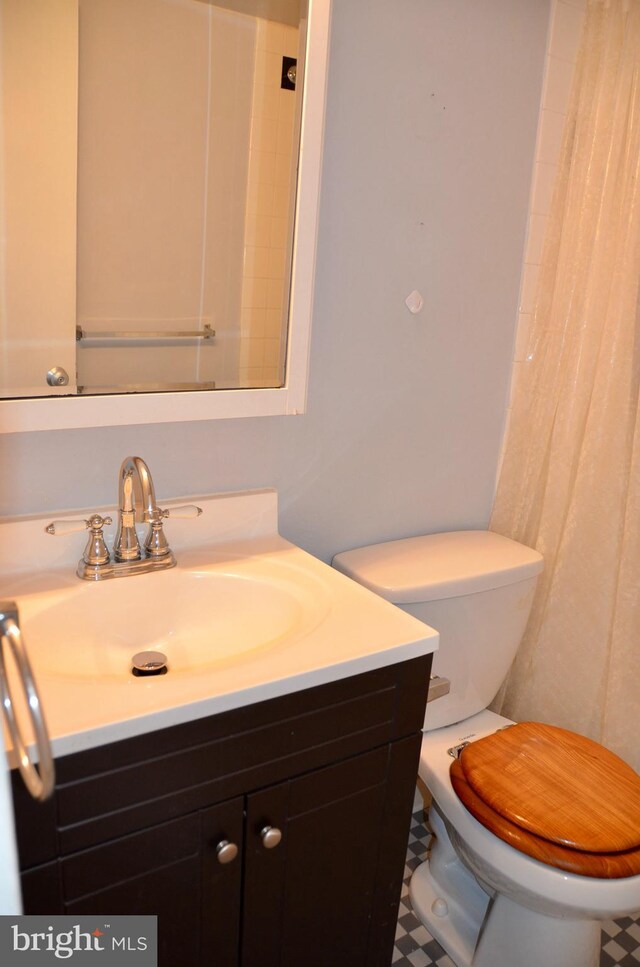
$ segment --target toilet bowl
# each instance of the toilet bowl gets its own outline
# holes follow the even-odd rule
[[[449,749],[493,733],[511,723],[506,719],[486,710],[461,723],[425,733],[421,749],[419,773],[434,798],[428,817],[436,838],[429,860],[416,870],[410,884],[411,901],[416,914],[459,967],[543,967],[597,967],[600,954],[600,921],[636,913],[640,908],[640,876],[606,879],[575,875],[533,859],[498,838],[470,814],[456,794],[451,783]]]
[[[515,723],[487,710],[506,674],[526,625],[542,560],[537,552],[490,532],[470,531],[417,537],[337,554],[333,564],[337,568],[440,631],[440,649],[434,657],[434,673],[451,680],[451,693],[428,704],[418,772],[433,797],[429,818],[435,838],[429,859],[414,871],[410,886],[411,900],[416,914],[458,967],[598,967],[600,952],[600,921],[640,911],[640,875],[585,875],[558,868],[553,848],[546,850],[547,829],[536,830],[545,840],[546,863],[504,840],[503,817],[481,803],[475,816],[473,794],[465,806],[453,785],[465,791],[459,765],[452,783],[451,766],[458,754],[464,769],[466,747]],[[484,767],[495,740],[474,747],[471,759],[483,768],[483,796],[495,805],[492,772]],[[533,796],[546,797],[544,788],[528,787],[528,774],[521,771],[535,752],[530,746],[517,763],[520,771],[515,793],[522,787],[523,802],[530,804]],[[591,838],[588,819],[578,838],[587,855],[609,842],[600,838],[598,814],[593,816]],[[619,838],[613,822],[611,844],[634,848],[635,824]],[[632,791],[640,796],[640,778],[630,771]],[[571,832],[570,783],[567,807]],[[534,809],[544,826],[544,809]]]

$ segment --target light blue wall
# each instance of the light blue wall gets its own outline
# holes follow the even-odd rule
[[[489,516],[505,412],[549,9],[547,0],[334,0],[334,6],[309,402],[306,416],[27,434],[0,437],[0,514],[9,515],[115,502],[117,470],[124,455],[139,454],[150,463],[159,497],[275,485],[281,496],[281,533],[322,557],[359,544],[440,529],[486,526]],[[425,310],[410,316],[403,300],[414,287],[425,295]]]

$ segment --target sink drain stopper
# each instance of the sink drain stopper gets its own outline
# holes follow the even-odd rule
[[[166,674],[168,670],[167,663],[167,656],[161,652],[151,651],[144,651],[134,655],[131,660],[132,668],[132,673],[134,676],[145,677]]]

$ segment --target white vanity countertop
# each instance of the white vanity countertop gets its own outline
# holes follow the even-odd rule
[[[64,755],[337,680],[431,653],[438,647],[438,633],[277,535],[277,495],[272,491],[259,491],[246,494],[187,499],[204,507],[205,515],[194,521],[168,520],[165,528],[179,565],[168,571],[95,583],[78,580],[73,572],[86,537],[81,533],[62,538],[41,537],[46,519],[0,522],[0,576],[3,597],[17,600],[21,613],[25,640],[39,688],[55,756]],[[162,613],[164,592],[174,575],[203,573],[238,582],[246,572],[279,586],[300,586],[303,608],[291,631],[254,649],[211,659],[203,670],[173,666],[167,675],[141,678],[112,672],[113,661],[105,651],[104,673],[75,675],[73,665],[52,671],[57,659],[46,642],[29,639],[30,616],[63,598],[62,610],[57,607],[55,625],[68,613],[68,636],[73,637],[74,601],[89,603],[104,624],[105,650],[120,631],[109,613],[101,613],[107,587],[124,583],[141,605]],[[7,571],[7,541],[14,547],[17,526],[29,527],[35,541],[58,558],[48,566],[37,568],[34,561],[20,573]],[[80,660],[101,664],[100,648],[94,644],[90,655],[79,652]],[[58,627],[53,648],[63,649]],[[212,626],[212,648],[215,644],[215,620]],[[182,501],[161,502],[161,506],[187,502]]]

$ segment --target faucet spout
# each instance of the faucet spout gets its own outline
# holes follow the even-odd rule
[[[148,466],[141,457],[126,457],[121,466],[119,477],[119,520],[114,547],[114,559],[118,562],[141,560],[142,552],[134,524],[145,522],[150,525],[145,546],[149,554],[148,546],[154,523],[157,526],[161,520],[161,514],[157,506],[153,481]],[[166,549],[157,547],[152,556],[161,556],[169,551],[166,545]]]
[[[119,478],[119,509],[124,512],[134,512],[136,523],[148,522],[157,516],[158,509],[156,503],[155,490],[151,474],[147,464],[141,457],[126,457],[121,466]]]
[[[120,466],[118,496],[118,522],[112,560],[104,540],[103,527],[112,523],[111,518],[94,513],[88,519],[54,521],[44,530],[52,536],[88,529],[92,533],[76,572],[81,579],[94,581],[167,569],[176,566],[176,560],[164,534],[163,521],[169,517],[188,519],[200,516],[202,509],[194,505],[185,505],[163,510],[157,506],[153,481],[148,467],[144,460],[135,456],[126,458]],[[136,530],[136,522],[148,524],[142,548]]]

